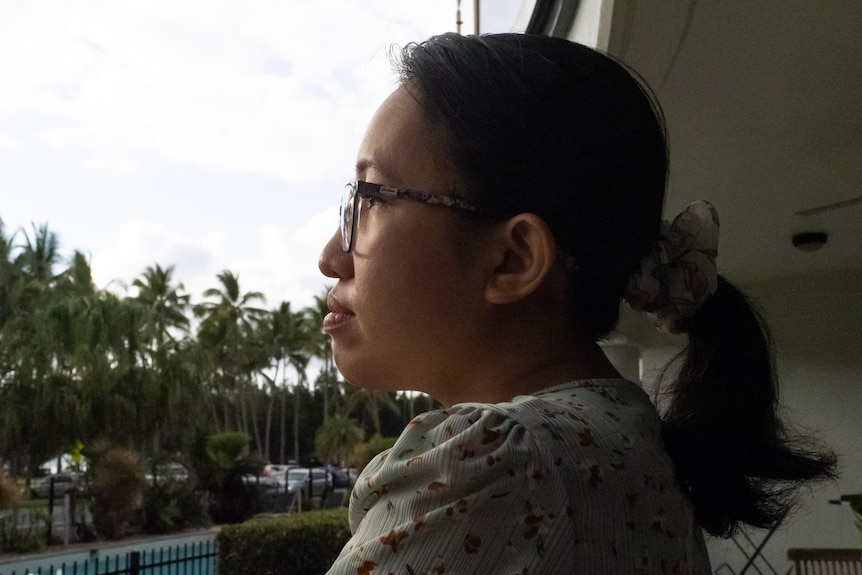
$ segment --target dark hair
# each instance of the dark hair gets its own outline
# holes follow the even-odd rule
[[[449,33],[405,48],[401,60],[402,80],[417,86],[424,108],[443,123],[452,160],[469,186],[461,191],[473,202],[504,213],[532,212],[542,217],[553,231],[557,245],[577,264],[569,282],[578,330],[591,340],[606,336],[618,322],[619,296],[637,262],[649,250],[659,228],[667,170],[667,156],[663,125],[641,85],[621,66],[589,48],[557,38],[511,34],[466,37]]]
[[[792,505],[798,481],[830,478],[834,476],[835,457],[812,441],[789,433],[778,416],[779,404],[771,340],[764,322],[747,297],[720,275],[716,293],[693,317],[688,327],[689,346],[677,358],[683,362],[669,390],[670,402],[663,416],[663,436],[681,478],[694,504],[698,521],[710,534],[727,536],[733,533],[740,522],[759,527],[767,527],[779,523]]]
[[[403,48],[398,62],[402,81],[413,90],[429,117],[442,124],[451,160],[468,187],[458,191],[480,206],[502,213],[532,212],[545,219],[568,263],[569,302],[577,331],[595,341],[607,335],[618,323],[620,302],[630,275],[658,237],[669,165],[664,123],[651,92],[626,67],[591,49],[559,38],[518,34],[467,36],[445,34]],[[683,486],[690,493],[699,522],[712,534],[728,534],[741,522],[762,526],[776,522],[787,509],[786,482],[832,475],[833,456],[820,456],[790,445],[777,414],[776,389],[768,337],[744,297],[722,278],[717,292],[691,323],[689,348],[664,421],[664,435]]]

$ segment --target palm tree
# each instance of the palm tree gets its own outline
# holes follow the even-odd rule
[[[362,388],[351,388],[348,388],[346,403],[347,413],[351,413],[358,408],[361,412],[362,416],[363,428],[366,421],[366,417],[370,418],[376,436],[381,435],[381,431],[380,412],[381,408],[385,408],[397,415],[401,416],[401,408],[388,392],[384,391],[379,391]]]
[[[160,265],[156,264],[146,268],[140,277],[134,280],[132,285],[138,289],[138,295],[132,299],[146,307],[145,326],[145,336],[151,346],[151,350],[158,353],[167,342],[177,343],[172,332],[187,332],[189,327],[189,320],[186,314],[189,303],[189,295],[180,293],[184,288],[183,283],[172,285],[172,277],[174,270],[174,265],[163,269]]]
[[[4,225],[2,219],[0,219],[0,327],[1,329],[13,312],[14,291],[16,290],[19,276],[18,271],[13,254],[13,245],[14,235],[9,237],[5,236]]]
[[[105,291],[87,308],[85,317],[88,327],[88,338],[93,346],[92,362],[86,375],[86,382],[93,427],[90,432],[96,437],[105,437],[118,444],[130,444],[138,438],[140,449],[145,448],[139,431],[147,428],[147,401],[143,400],[152,384],[152,371],[140,361],[146,349],[140,336],[144,313],[142,307],[126,298],[122,298]]]
[[[69,368],[69,339],[59,340],[53,334],[56,323],[52,318],[52,312],[62,297],[57,289],[54,268],[59,258],[59,243],[55,234],[49,231],[46,224],[38,228],[34,223],[32,237],[24,231],[23,242],[14,246],[4,235],[0,245],[2,252],[2,293],[3,300],[2,349],[0,390],[2,388],[0,422],[6,449],[14,445],[19,461],[28,465],[31,470],[46,456],[46,445],[50,445],[49,438],[59,426],[45,426],[44,422],[53,420],[45,410],[50,404],[51,394],[47,391],[58,381],[66,381],[65,378],[53,378]]]
[[[285,462],[286,428],[286,392],[288,367],[293,368],[298,383],[306,380],[306,370],[309,360],[308,344],[309,335],[303,313],[293,313],[289,302],[282,302],[279,307],[271,312],[263,326],[262,334],[268,348],[274,372],[272,377],[264,376],[270,384],[271,396],[273,400],[279,388],[281,415],[280,422],[280,462]],[[294,405],[294,435],[296,440],[299,428],[299,396],[296,395]],[[270,425],[270,409],[267,421],[267,438]],[[298,448],[295,441],[295,455]]]
[[[170,371],[170,356],[178,351],[179,343],[174,335],[188,333],[189,320],[185,313],[189,304],[189,296],[180,292],[185,288],[181,283],[174,285],[172,279],[174,266],[163,268],[158,264],[146,268],[140,277],[136,278],[132,284],[138,291],[136,296],[127,301],[137,309],[140,315],[141,343],[146,354],[146,368],[137,382],[141,389],[140,404],[143,404],[142,422],[152,439],[152,449],[155,455],[160,452],[162,431],[171,417],[170,408],[176,404],[183,391],[183,383],[187,380],[178,370],[175,363]]]
[[[327,297],[329,288],[325,288],[323,294],[314,296],[314,304],[303,311],[307,323],[308,345],[311,355],[318,358],[324,363],[316,382],[322,393],[324,409],[323,417],[325,423],[331,412],[338,409],[338,405],[330,406],[330,398],[334,399],[338,393],[338,379],[332,355],[331,339],[323,330],[323,320],[328,312]]]
[[[265,315],[266,310],[250,305],[254,302],[266,303],[265,297],[261,292],[253,291],[242,294],[239,285],[239,277],[228,270],[224,270],[216,276],[222,288],[211,288],[202,293],[205,298],[215,299],[217,301],[204,301],[195,307],[196,316],[205,317],[204,321],[217,315],[227,317],[230,325],[237,329],[244,327],[252,327]]]
[[[58,239],[45,225],[37,228],[34,224],[32,238],[25,233],[23,243],[14,247],[17,251],[13,259],[13,248],[4,235],[0,241],[2,275],[3,321],[0,325],[0,386],[2,393],[0,420],[6,449],[13,444],[22,459],[29,459],[30,468],[72,443],[77,435],[86,425],[87,412],[84,408],[84,390],[80,376],[83,357],[84,332],[79,316],[86,303],[95,293],[88,263],[82,254],[76,251],[69,268],[56,275],[54,269],[58,259]]]
[[[318,429],[315,440],[315,449],[316,455],[320,461],[329,462],[336,462],[341,466],[346,465],[354,448],[364,441],[365,433],[355,420],[342,413],[336,413]]]
[[[245,407],[243,393],[243,385],[251,379],[251,374],[245,369],[249,364],[242,356],[245,351],[243,347],[246,339],[265,315],[266,311],[251,304],[255,302],[265,303],[265,298],[262,293],[253,291],[243,294],[240,289],[238,276],[225,269],[217,277],[222,287],[208,289],[203,294],[205,298],[211,298],[194,307],[195,316],[203,318],[198,333],[199,340],[212,358],[213,370],[209,378],[215,389],[216,395],[225,403],[223,415],[223,430],[231,429],[230,417],[227,408],[232,399],[238,402],[239,412],[235,413],[239,429],[245,425],[243,415]]]
[[[29,280],[39,282],[46,286],[54,279],[53,268],[59,260],[59,241],[55,233],[49,231],[47,224],[38,227],[32,223],[33,233],[32,239],[25,231],[24,236],[25,242],[19,255],[20,265]]]

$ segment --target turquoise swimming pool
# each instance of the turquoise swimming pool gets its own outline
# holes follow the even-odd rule
[[[190,533],[112,544],[106,544],[88,549],[79,547],[74,551],[69,551],[27,556],[20,559],[0,561],[0,575],[214,575],[217,571],[215,536],[213,530]]]

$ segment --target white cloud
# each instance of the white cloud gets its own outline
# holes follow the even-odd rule
[[[293,183],[313,181],[351,160],[359,137],[376,104],[394,85],[384,55],[390,42],[422,38],[442,13],[433,3],[281,1],[233,2],[164,2],[162,1],[20,3],[0,27],[0,53],[12,54],[27,46],[27,58],[0,57],[5,94],[0,97],[0,118],[25,111],[51,118],[52,126],[27,135],[56,147],[86,151],[89,165],[96,169],[144,170],[144,157],[155,157],[164,162],[274,176]],[[15,27],[27,18],[31,25]]]
[[[323,276],[318,269],[318,257],[323,247],[337,228],[334,210],[328,210],[310,218],[300,229],[292,230],[270,225],[263,228],[259,236],[260,249],[246,257],[234,259],[231,264],[242,272],[242,285],[254,286],[255,291],[261,291],[266,295],[268,306],[275,307],[282,301],[289,301],[296,310],[313,304],[313,296],[322,294],[325,286],[334,283]]]
[[[94,255],[92,263],[94,281],[99,288],[110,286],[117,293],[126,294],[125,288],[148,267],[157,263],[164,268],[174,266],[173,281],[182,283],[194,302],[200,302],[205,289],[219,287],[216,275],[226,269],[239,276],[241,291],[263,291],[269,307],[275,307],[282,301],[289,301],[296,310],[312,304],[314,296],[322,293],[326,282],[317,265],[318,254],[336,229],[335,211],[331,209],[311,217],[301,228],[294,230],[267,224],[260,231],[255,248],[249,249],[246,242],[240,242],[240,247],[231,255],[230,243],[223,232],[216,232],[197,239],[167,229],[165,225],[137,220],[123,225],[117,244]]]
[[[0,148],[4,148],[6,149],[13,150],[20,147],[20,144],[14,139],[0,132]]]
[[[184,283],[187,290],[194,294],[203,283],[203,278],[209,275],[218,260],[217,256],[225,242],[221,234],[213,234],[202,239],[195,240],[172,231],[161,224],[135,220],[127,223],[122,227],[117,244],[94,255],[91,264],[94,281],[99,288],[110,286],[116,291],[122,292],[122,287],[141,275],[147,266],[158,264],[164,268],[175,265],[174,280]],[[211,287],[212,279],[206,287]]]
[[[376,106],[395,85],[386,55],[392,43],[403,44],[454,28],[455,4],[437,0],[61,0],[0,0],[0,149],[6,151],[0,172],[0,190],[28,190],[4,196],[0,211],[11,229],[28,221],[49,221],[59,235],[92,255],[93,276],[100,287],[115,279],[131,283],[148,265],[176,266],[174,277],[198,301],[203,290],[216,286],[216,274],[226,268],[241,275],[241,289],[264,292],[273,306],[286,299],[296,307],[308,306],[326,283],[317,268],[318,253],[335,228],[337,206],[318,214],[321,196],[338,174],[349,177],[361,135]],[[277,188],[260,184],[273,177],[283,182],[286,196],[299,188],[309,193],[288,199],[265,196]],[[216,198],[224,204],[225,218],[210,210],[195,208]],[[465,32],[472,29],[468,3],[464,3]],[[289,217],[281,217],[276,206],[290,205]],[[270,206],[255,211],[251,197]],[[187,173],[201,178],[203,185],[190,184]],[[227,182],[213,193],[211,181]],[[293,223],[261,227],[263,221]]]

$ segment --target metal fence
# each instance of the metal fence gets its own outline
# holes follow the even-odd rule
[[[35,570],[25,569],[6,573],[0,571],[0,575],[215,575],[217,571],[217,545],[215,540],[210,540],[142,551],[135,551],[102,558],[51,565],[46,568],[40,567]]]

